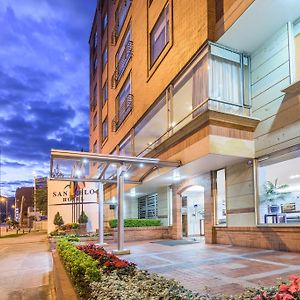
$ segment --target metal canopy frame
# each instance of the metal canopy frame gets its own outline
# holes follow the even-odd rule
[[[141,184],[149,172],[148,168],[138,180],[129,180],[124,177],[129,168],[133,168],[138,166],[141,171],[144,166],[151,167],[151,170],[165,167],[170,168],[176,168],[180,166],[180,162],[165,161],[154,158],[136,157],[113,155],[102,154],[87,152],[72,151],[51,149],[50,166],[50,180],[58,181],[97,182],[98,184],[98,202],[99,208],[98,212],[99,230],[99,244],[104,245],[104,217],[103,213],[104,195],[104,184],[117,184],[118,228],[118,249],[114,252],[117,254],[131,253],[129,251],[124,249],[124,212],[123,208],[124,202],[124,184]],[[98,167],[94,174],[89,174],[83,177],[74,176],[72,171],[68,177],[54,176],[53,171],[53,164],[54,160],[73,161],[76,163],[80,163],[85,160],[89,162],[100,163],[101,169]],[[115,164],[115,172],[108,177],[110,178],[105,178],[105,174],[111,164]]]

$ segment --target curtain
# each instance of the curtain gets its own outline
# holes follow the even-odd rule
[[[214,55],[212,55],[210,60],[209,83],[209,98],[211,99],[229,103],[228,104],[220,103],[215,101],[211,101],[210,106],[211,109],[234,113],[242,110],[238,106],[234,106],[230,105],[230,103],[235,104],[242,105],[241,87],[240,64]]]
[[[193,74],[193,80],[192,101],[192,105],[193,109],[199,105],[203,102],[208,98],[208,62],[207,55],[194,67]],[[194,117],[204,110],[206,110],[206,107],[202,107],[194,113],[193,116]]]

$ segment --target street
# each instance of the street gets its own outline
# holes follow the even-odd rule
[[[24,235],[19,237],[7,238],[0,238],[0,300],[45,300],[52,299],[51,282],[52,262],[52,258],[47,239],[46,233],[41,233],[37,232]]]

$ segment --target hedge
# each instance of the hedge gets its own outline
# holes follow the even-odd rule
[[[90,284],[95,281],[99,281],[101,278],[101,272],[98,267],[99,263],[90,256],[74,247],[73,243],[64,238],[62,238],[57,241],[57,248],[58,252],[69,275],[78,293],[82,298],[87,299],[91,291]]]
[[[159,226],[161,225],[161,221],[157,219],[125,219],[124,222],[124,227],[140,227],[155,226]],[[113,219],[108,221],[111,228],[116,228],[118,224],[117,219]]]

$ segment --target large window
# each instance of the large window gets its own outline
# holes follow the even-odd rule
[[[258,162],[258,179],[259,201],[259,224],[289,224],[294,223],[300,225],[300,150],[294,151],[280,155],[263,158]]]
[[[96,30],[94,37],[94,48],[96,48],[98,43],[98,33]]]
[[[138,198],[138,218],[141,219],[153,219],[157,218],[158,214],[157,205],[157,194],[152,194],[142,197]]]
[[[97,112],[96,112],[93,119],[93,128],[94,130],[97,126],[98,119],[97,116]]]
[[[150,35],[151,43],[151,64],[152,66],[169,41],[170,37],[169,18],[169,5],[166,5],[166,6],[161,14],[152,31]]]
[[[107,81],[106,81],[102,89],[102,105],[104,106],[107,101],[108,91],[108,86]]]
[[[102,70],[104,69],[107,63],[108,54],[107,50],[107,46],[106,46],[102,54]]]
[[[294,25],[294,33],[295,51],[295,63],[296,77],[296,81],[299,81],[300,79],[300,19],[298,19],[298,20]]]
[[[107,11],[103,17],[102,22],[102,28],[103,32],[104,32],[107,26],[108,22],[108,16]]]
[[[166,132],[168,128],[167,125],[167,111],[166,98],[162,97],[154,106],[149,112],[146,116],[135,128],[135,138],[134,142],[135,148],[134,150],[136,155],[144,156],[145,154],[153,149],[160,144],[163,140],[167,138],[167,136],[163,136]]]
[[[132,150],[131,135],[130,135],[126,137],[122,143],[121,141],[120,148],[120,153],[118,153],[122,156],[132,156]]]
[[[95,143],[93,145],[93,153],[97,153],[98,152],[97,141],[95,141]]]
[[[108,120],[106,117],[104,121],[102,124],[102,140],[105,141],[107,139],[108,135]]]
[[[115,14],[116,20],[117,32],[117,36],[119,36],[121,30],[125,20],[131,4],[132,0],[124,0],[120,1],[120,4],[116,12],[116,16]]]
[[[226,188],[225,173],[225,169],[221,169],[221,170],[216,171],[216,187],[215,212],[216,216],[215,219],[216,225],[226,225]]]
[[[116,55],[116,68],[117,74],[116,79],[118,82],[120,78],[125,70],[128,63],[132,55],[131,35],[131,28],[130,25],[123,40]]]
[[[117,109],[118,121],[118,125],[122,123],[132,108],[131,86],[131,79],[130,75],[129,75],[120,91],[120,92],[117,98]]]

